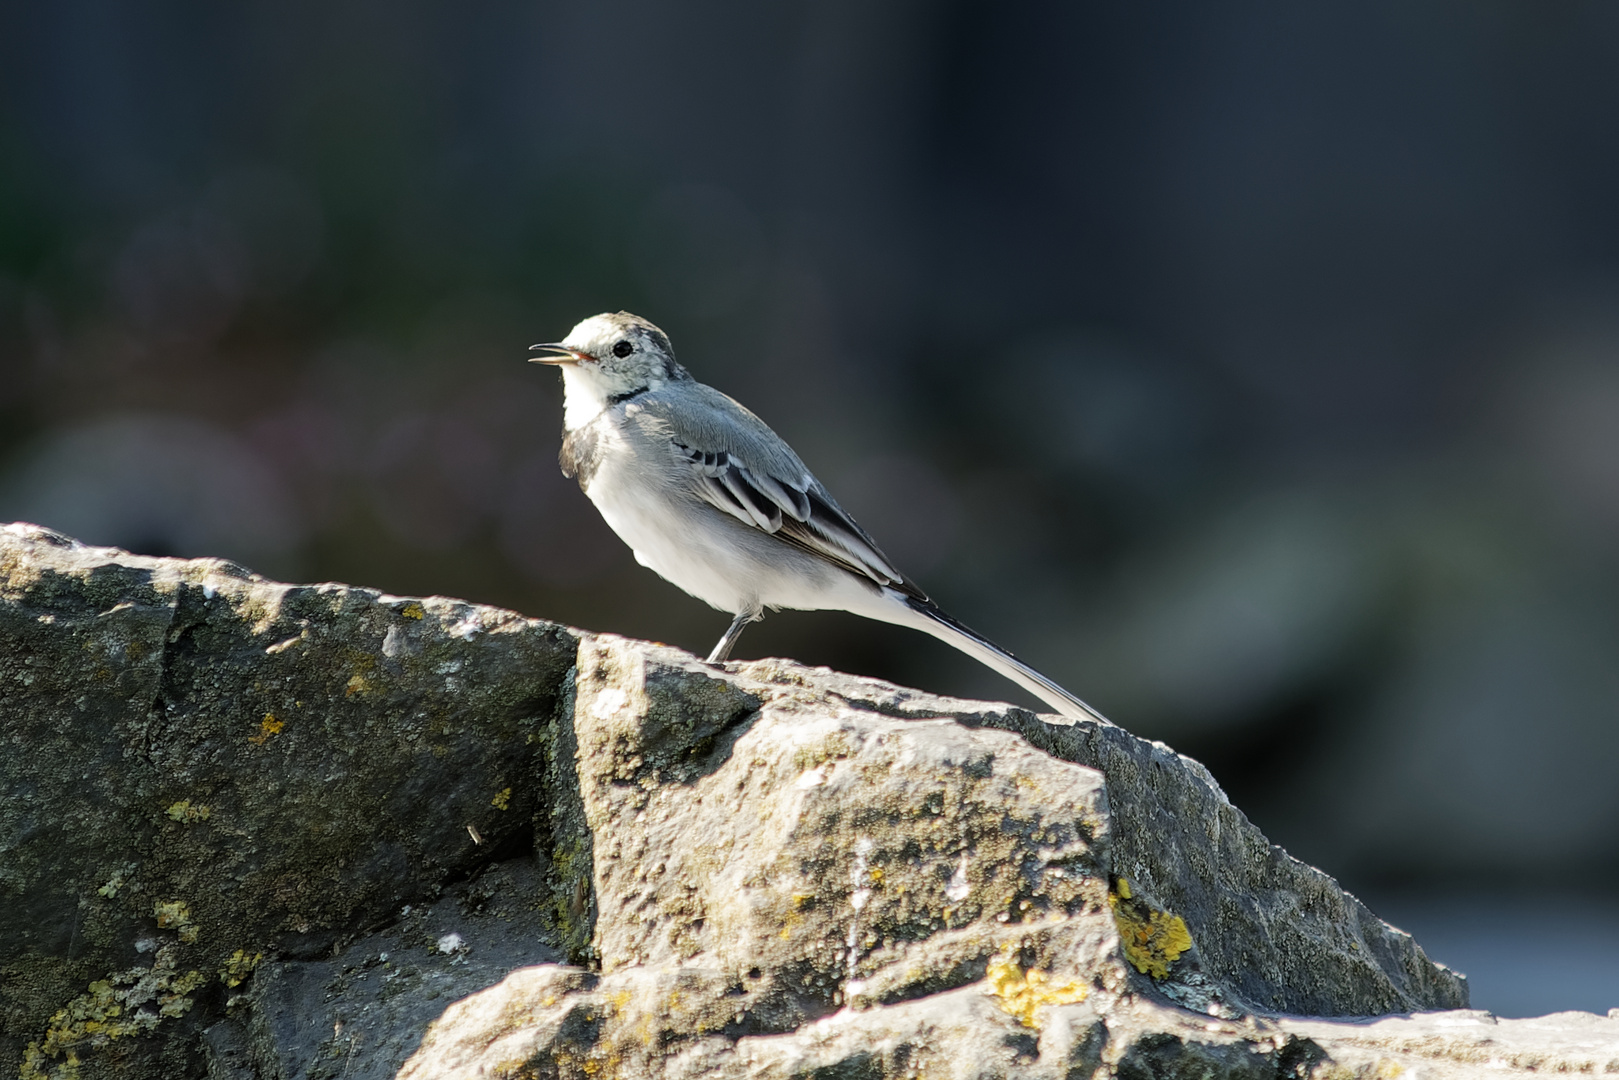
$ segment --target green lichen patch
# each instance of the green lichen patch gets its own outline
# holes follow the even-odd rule
[[[166,816],[172,820],[186,824],[192,824],[210,819],[212,812],[211,807],[204,804],[194,803],[189,800],[182,799],[171,804],[165,811]]]
[[[118,1039],[151,1034],[166,1021],[183,1015],[193,1007],[194,993],[208,982],[208,977],[197,970],[177,971],[175,946],[159,948],[151,968],[131,968],[91,982],[85,991],[54,1013],[42,1038],[28,1042],[19,1073],[20,1080],[77,1080],[85,1055]]]
[[[106,899],[114,899],[138,869],[138,863],[127,863],[113,872],[96,891],[97,895]]]

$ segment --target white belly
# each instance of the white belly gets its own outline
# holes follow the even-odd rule
[[[759,609],[762,600],[747,579],[750,575],[737,573],[734,558],[728,563],[724,539],[691,505],[676,495],[666,477],[642,474],[622,467],[626,459],[608,452],[586,492],[608,525],[632,549],[637,561],[696,598],[730,614]]]
[[[728,614],[757,613],[766,608],[847,610],[881,619],[892,617],[878,592],[847,572],[729,517],[682,486],[679,476],[655,467],[633,466],[633,457],[619,445],[608,448],[586,492],[612,530],[632,549],[637,561],[689,594]],[[603,432],[602,438],[622,439],[620,432]]]
[[[758,614],[763,608],[840,609],[884,620],[893,619],[892,605],[872,583],[733,517],[703,500],[693,488],[687,464],[671,453],[665,433],[643,431],[626,417],[600,416],[594,421],[593,471],[587,470],[586,493],[610,527],[632,549],[637,561],[689,594],[728,614]]]

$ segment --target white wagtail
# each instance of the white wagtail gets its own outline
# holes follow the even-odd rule
[[[698,599],[735,617],[708,657],[709,662],[725,661],[746,624],[761,618],[764,609],[835,609],[922,630],[974,657],[1017,683],[1065,716],[1103,720],[1099,713],[1046,677],[945,613],[889,559],[771,428],[737,401],[695,380],[676,360],[667,336],[649,321],[622,311],[582,320],[561,342],[531,347],[552,353],[532,360],[561,367],[565,396],[561,470],[577,481],[615,533],[631,547],[637,561]]]

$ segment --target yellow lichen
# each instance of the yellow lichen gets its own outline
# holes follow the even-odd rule
[[[416,601],[411,601],[403,606],[399,612],[405,618],[416,620],[420,620],[425,616],[425,611],[422,605]]]
[[[228,988],[235,988],[241,984],[263,959],[263,952],[257,952],[250,955],[239,948],[225,961],[225,965],[219,971],[219,979]]]
[[[169,928],[189,924],[191,920],[188,903],[183,900],[165,902],[161,901],[155,903],[153,913],[159,928]]]
[[[350,677],[345,686],[345,698],[354,694],[367,692],[371,688],[369,682],[363,675],[356,673]]]
[[[159,1010],[160,1016],[171,1017],[182,1015],[192,1007],[192,1000],[188,995],[206,982],[208,978],[199,971],[193,970],[182,976],[171,978],[158,996]]]
[[[187,824],[210,819],[211,814],[211,808],[203,804],[195,804],[188,800],[179,800],[168,807],[166,811],[167,816],[173,820]]]
[[[154,916],[160,929],[172,929],[178,932],[180,941],[191,944],[198,940],[199,928],[193,920],[187,902],[183,900],[165,901],[154,902]]]
[[[285,722],[276,718],[272,713],[266,713],[261,720],[258,734],[250,737],[248,741],[256,745],[262,746],[273,736],[281,732],[285,726]]]
[[[1024,970],[1017,962],[1011,949],[1007,949],[987,965],[985,981],[989,992],[996,997],[1001,1008],[1025,1026],[1037,1029],[1041,1026],[1037,1015],[1039,1010],[1051,1006],[1080,1003],[1089,995],[1089,987],[1075,979],[1055,984],[1047,972],[1036,969]]]
[[[1194,944],[1184,921],[1179,915],[1153,908],[1142,900],[1133,897],[1128,880],[1120,876],[1115,887],[1109,894],[1109,904],[1112,909],[1126,959],[1141,973],[1160,980],[1168,976],[1170,966]]]
[[[508,809],[513,789],[510,786],[495,794],[491,801],[491,805],[500,810],[504,811]]]

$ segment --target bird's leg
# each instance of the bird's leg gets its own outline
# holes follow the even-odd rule
[[[731,651],[745,626],[753,621],[757,621],[761,616],[756,612],[745,611],[737,614],[727,630],[715,646],[707,658],[707,663],[718,663],[727,660]]]

